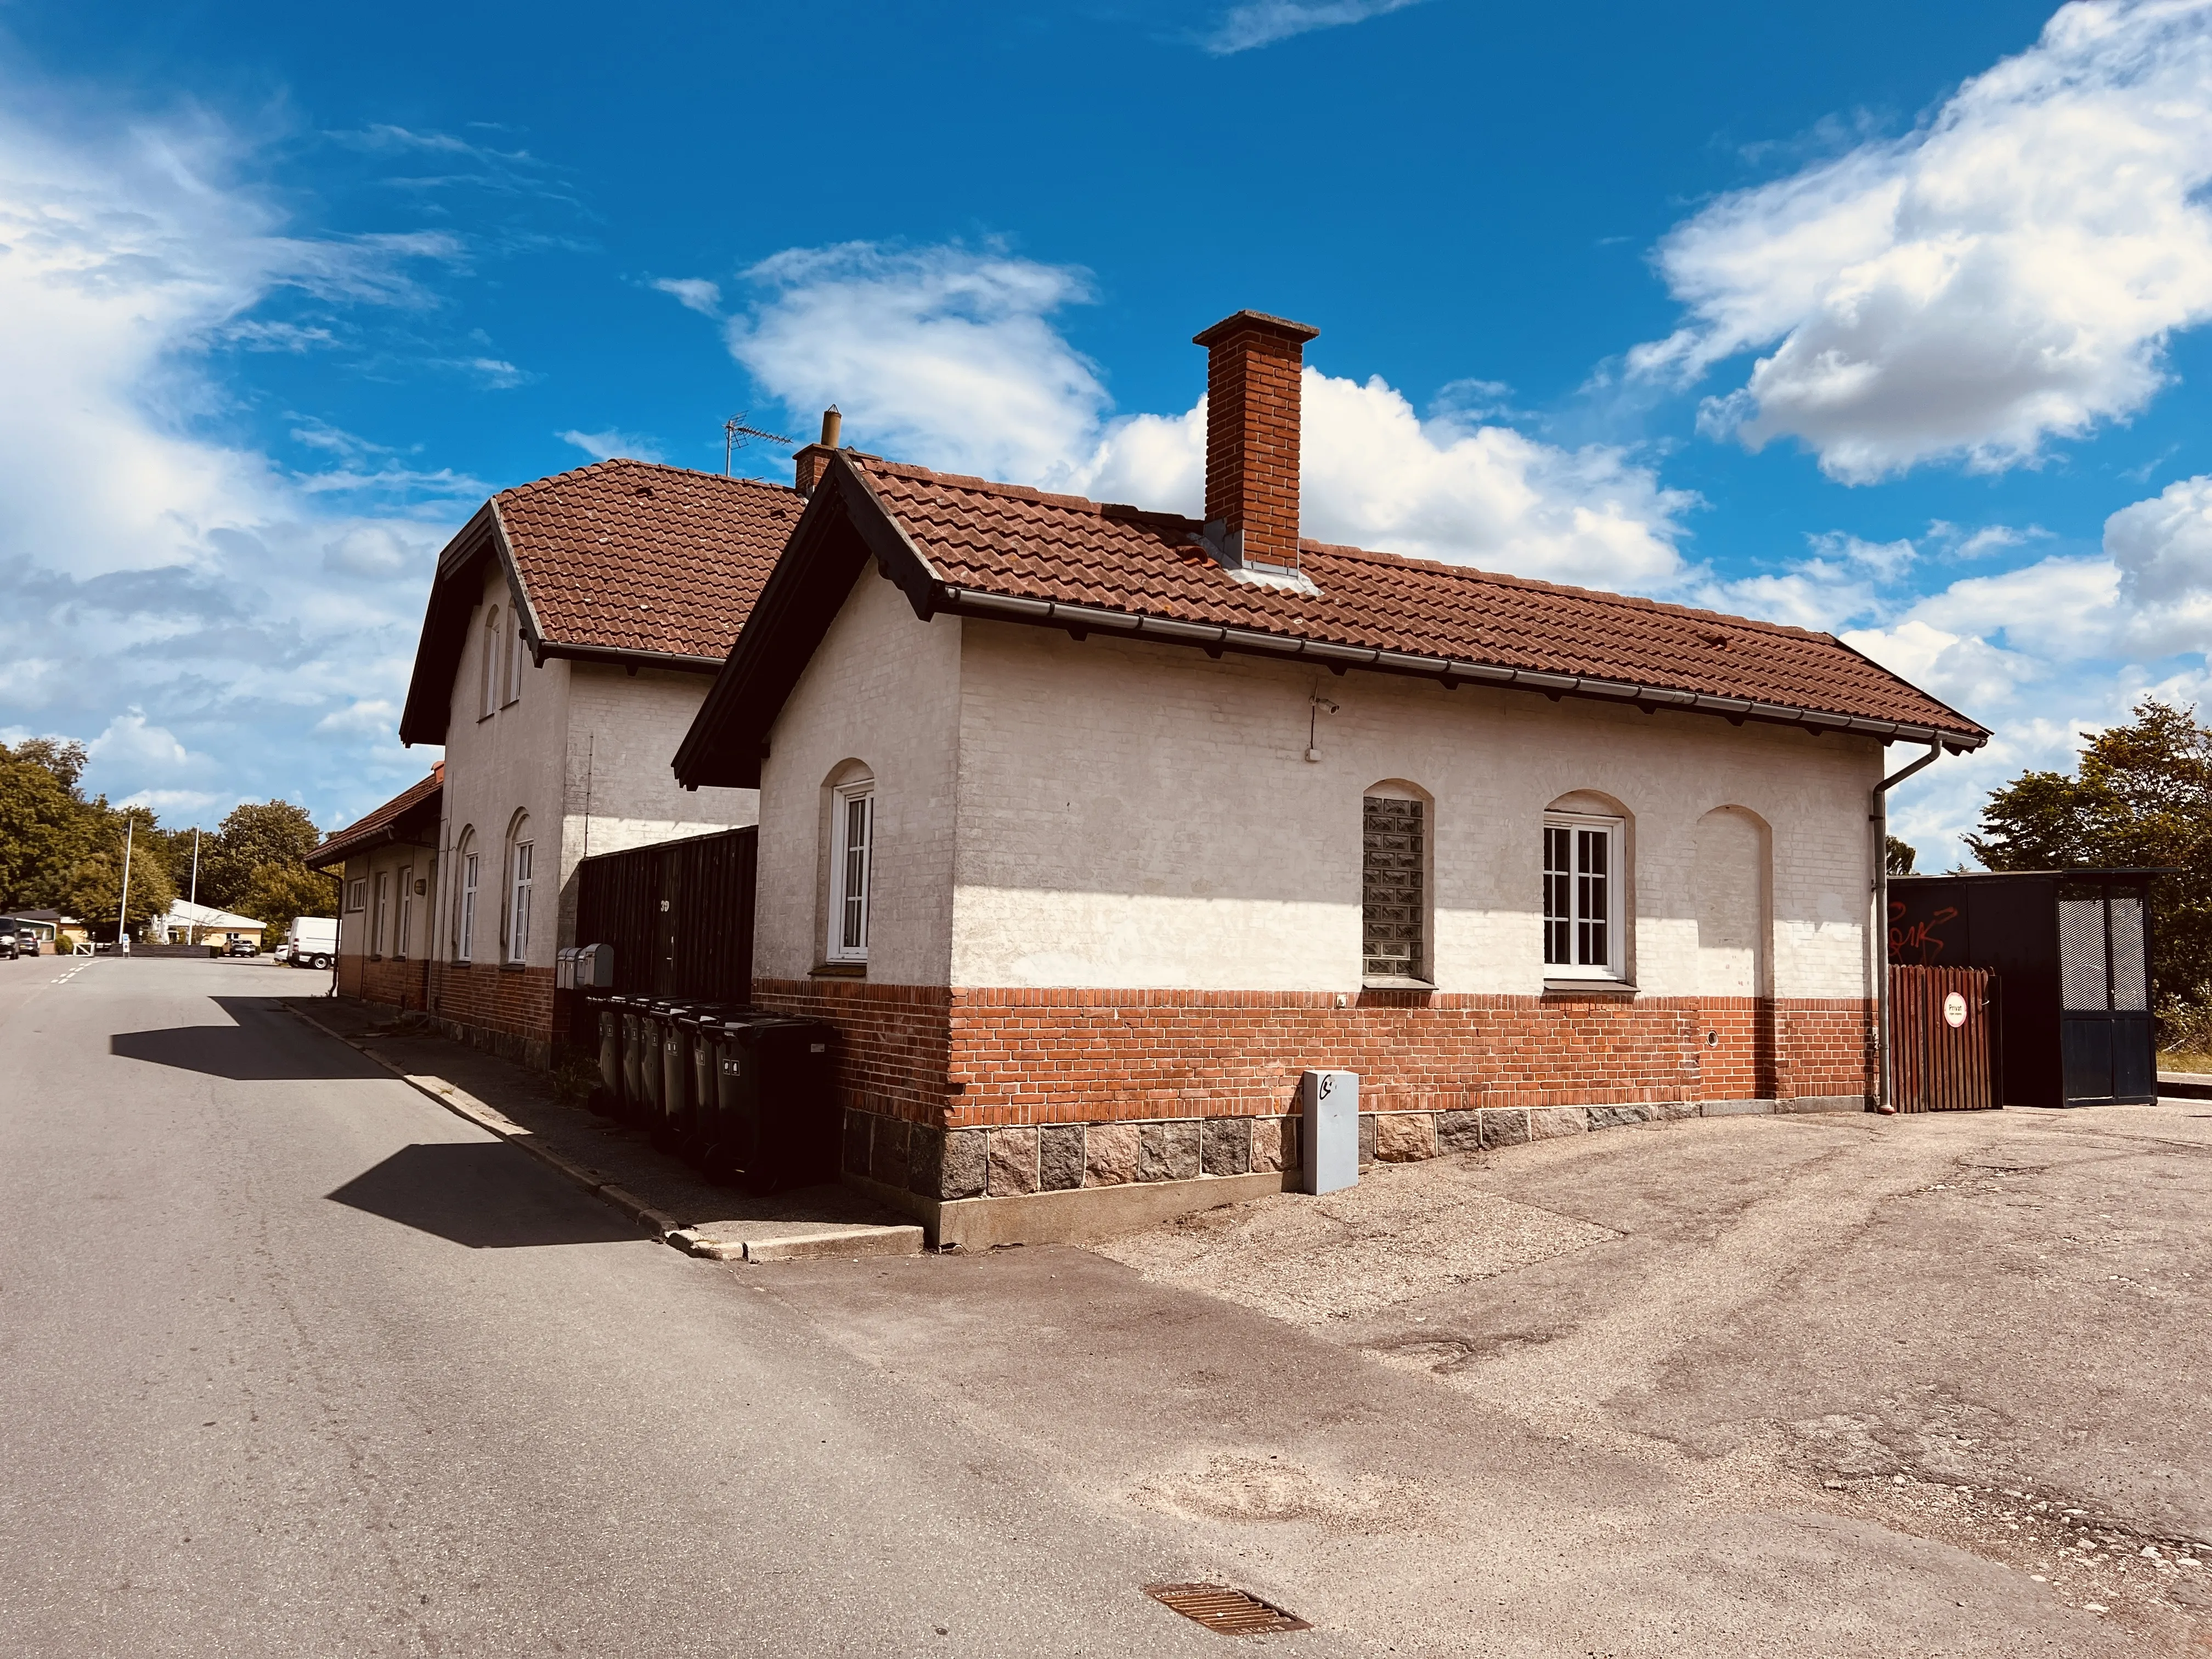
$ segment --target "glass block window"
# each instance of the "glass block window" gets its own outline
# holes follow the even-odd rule
[[[1416,799],[1370,795],[1364,798],[1363,817],[1363,971],[1364,977],[1426,980],[1425,872],[1425,803]]]

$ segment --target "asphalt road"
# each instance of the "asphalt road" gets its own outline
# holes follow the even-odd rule
[[[1289,1199],[1193,1224],[1198,1256],[1037,1248],[912,1260],[731,1266],[684,1257],[280,1008],[313,979],[251,963],[40,960],[0,968],[0,1652],[35,1656],[1167,1654],[1234,1651],[1141,1595],[1153,1581],[1236,1582],[1313,1620],[1316,1629],[1245,1640],[1297,1654],[2128,1656],[2209,1650],[2203,1437],[2212,1122],[2201,1110],[1925,1123],[1770,1120],[1624,1131],[1372,1175],[1332,1235]]]
[[[857,1364],[756,1282],[635,1236],[608,1210],[284,1012],[270,999],[306,989],[306,975],[251,963],[38,958],[0,965],[0,1649],[23,1656],[980,1654],[1211,1652],[1222,1640],[1143,1597],[1142,1583],[1190,1576],[1188,1545],[1172,1531],[1068,1499],[1019,1449],[982,1445],[881,1369]]]

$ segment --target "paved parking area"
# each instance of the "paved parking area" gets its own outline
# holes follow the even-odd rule
[[[1042,1445],[1096,1501],[1181,1518],[1218,1551],[1221,1572],[1257,1580],[1301,1613],[1417,1650],[1526,1652],[2053,1653],[2212,1651],[2212,1451],[2207,1452],[2207,1290],[2212,1284],[2212,1103],[1890,1120],[1837,1116],[1689,1120],[1368,1173],[1357,1191],[1319,1200],[1289,1194],[1183,1219],[1091,1251],[1029,1249],[859,1269],[769,1270],[756,1283],[811,1311],[851,1350],[967,1413],[983,1437]]]

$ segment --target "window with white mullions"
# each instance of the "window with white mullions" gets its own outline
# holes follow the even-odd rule
[[[1555,814],[1547,817],[1544,830],[1544,956],[1547,967],[1569,969],[1575,977],[1624,977],[1620,861],[1624,837],[1620,820]]]
[[[835,960],[866,961],[867,954],[872,889],[873,794],[872,783],[841,787],[836,793],[833,817],[833,888],[828,955]]]
[[[465,963],[473,960],[479,879],[479,858],[474,850],[467,850],[463,854],[455,960]]]
[[[529,947],[532,917],[533,842],[520,840],[513,848],[509,961],[515,963],[524,962]]]

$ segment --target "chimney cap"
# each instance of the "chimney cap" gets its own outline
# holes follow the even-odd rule
[[[1247,309],[1238,311],[1192,337],[1194,344],[1209,348],[1242,331],[1253,331],[1272,334],[1301,343],[1318,337],[1320,331],[1316,327],[1260,312]]]

